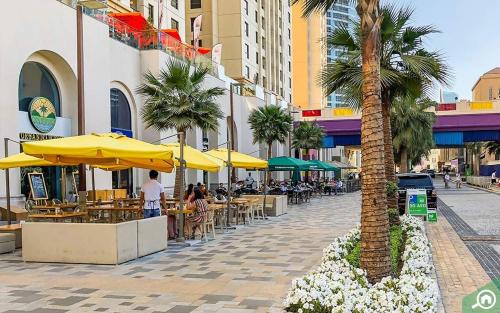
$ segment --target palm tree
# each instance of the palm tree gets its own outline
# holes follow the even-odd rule
[[[289,132],[291,131],[292,123],[292,119],[287,111],[275,105],[266,105],[252,111],[249,116],[248,121],[253,132],[253,142],[256,143],[267,144],[268,148],[267,155],[268,160],[272,157],[272,144],[276,141],[280,143],[284,143],[288,137]]]
[[[315,122],[311,122],[303,121],[305,122],[300,122],[299,126],[293,130],[293,134],[292,147],[296,149],[305,149],[305,155],[309,155],[309,149],[319,149],[323,147],[323,139],[325,134],[322,128]]]
[[[381,61],[382,109],[384,134],[385,168],[386,180],[395,182],[395,166],[391,130],[390,107],[396,97],[410,95],[414,97],[425,95],[435,82],[447,84],[450,76],[449,70],[442,57],[439,53],[426,51],[422,44],[426,36],[438,32],[431,26],[413,26],[409,25],[413,10],[406,8],[397,9],[394,5],[383,5],[382,10],[383,20],[381,26]],[[345,52],[342,57],[325,67],[320,76],[320,81],[327,92],[331,93],[339,90],[344,92],[349,105],[359,110],[361,106],[362,72],[360,23],[354,22],[354,27],[340,26],[328,36],[326,42],[329,47],[342,48]],[[392,196],[388,201],[388,207],[397,207],[397,199]]]
[[[216,101],[218,97],[225,94],[225,89],[217,87],[205,88],[203,84],[206,77],[209,72],[208,68],[195,64],[174,59],[171,59],[161,71],[158,77],[149,72],[144,75],[144,83],[137,88],[137,93],[145,96],[145,103],[141,113],[144,122],[147,128],[153,128],[159,131],[175,130],[178,134],[197,127],[207,131],[216,131],[219,125],[219,121],[224,115]],[[178,198],[181,194],[180,186],[181,176],[180,171],[176,171],[176,182],[173,195]]]
[[[381,54],[380,45],[381,37],[380,30],[382,19],[379,13],[380,0],[357,0],[357,11],[360,18],[360,24],[362,60],[362,98],[363,105],[361,123],[362,173],[363,173],[362,188],[361,233],[361,251],[360,264],[362,268],[366,270],[368,279],[372,282],[378,281],[391,274],[389,239],[389,222],[387,208],[387,198],[385,192],[386,179],[385,175],[383,126],[380,71],[380,60]],[[338,1],[336,0],[303,0],[304,15],[319,11],[324,13]],[[300,0],[293,0],[294,4]]]
[[[480,171],[480,156],[483,150],[483,148],[485,144],[482,142],[476,142],[472,143],[466,144],[466,149],[469,151],[466,153],[471,153],[472,155],[472,161],[473,171],[474,175],[479,175]]]
[[[432,129],[435,119],[435,113],[427,110],[437,104],[429,99],[416,99],[409,96],[404,98],[399,98],[394,101],[392,108],[392,126],[394,149],[396,153],[396,158],[400,160],[400,172],[408,172],[408,165],[418,163],[421,159],[429,154],[434,145]]]
[[[500,142],[496,141],[491,141],[486,143],[485,148],[488,153],[493,155],[498,154],[500,153]]]

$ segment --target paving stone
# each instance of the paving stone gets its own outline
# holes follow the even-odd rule
[[[189,306],[177,305],[165,312],[172,313],[188,313],[193,311],[198,307],[196,306]]]
[[[71,296],[66,298],[60,299],[51,299],[50,302],[52,305],[63,306],[70,306],[77,303],[87,299],[89,298],[87,297]]]

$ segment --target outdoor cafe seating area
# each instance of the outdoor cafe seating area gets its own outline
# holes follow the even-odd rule
[[[309,162],[287,157],[274,158],[266,161],[237,152],[220,149],[202,152],[188,146],[179,144],[155,145],[143,142],[120,135],[111,134],[95,134],[33,142],[23,143],[24,153],[8,157],[0,161],[0,169],[36,166],[73,166],[84,162],[92,172],[99,170],[112,171],[135,167],[171,173],[174,169],[183,172],[185,168],[217,172],[224,168],[240,168],[252,171],[261,170],[268,176],[270,171],[289,171],[294,177],[286,182],[277,182],[271,179],[269,184],[264,183],[256,190],[239,182],[227,189],[228,183],[206,192],[205,200],[208,204],[208,210],[197,227],[189,228],[187,222],[196,209],[186,206],[185,201],[167,193],[159,217],[144,219],[142,200],[135,194],[129,194],[127,189],[98,190],[93,187],[85,192],[78,192],[76,176],[73,172],[73,194],[78,196],[71,199],[49,199],[43,174],[35,172],[27,174],[31,191],[24,203],[24,212],[18,204],[7,203],[7,209],[1,207],[2,220],[8,220],[8,225],[0,226],[0,234],[9,233],[8,244],[0,245],[0,254],[14,246],[21,249],[24,261],[76,263],[117,264],[166,249],[169,239],[192,239],[206,241],[239,225],[243,226],[264,221],[270,217],[286,214],[288,205],[311,201],[311,197],[326,195],[330,183],[323,178],[308,183],[300,182],[300,173],[306,171],[326,172],[338,169],[325,163]],[[180,160],[179,155],[183,155],[184,159]],[[335,193],[344,191],[335,189]],[[141,155],[148,155],[147,160]]]

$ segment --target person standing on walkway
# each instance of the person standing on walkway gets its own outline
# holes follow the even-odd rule
[[[457,171],[456,176],[456,188],[459,189],[461,188],[462,181],[460,172]]]
[[[252,189],[253,189],[254,180],[252,176],[251,177],[251,173],[248,173],[248,175],[246,179],[245,180],[245,184],[247,188]]]
[[[494,186],[496,183],[496,169],[494,169],[491,175],[491,182]]]
[[[159,216],[161,215],[161,208],[162,204],[165,208],[165,198],[164,189],[162,185],[158,182],[158,172],[152,169],[149,173],[150,180],[143,184],[141,189],[140,202],[143,208],[143,212],[144,218],[149,218]]]
[[[446,172],[444,178],[445,185],[445,189],[451,188],[449,187],[450,177],[449,172]]]

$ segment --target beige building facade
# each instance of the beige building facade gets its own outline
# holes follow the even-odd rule
[[[474,85],[472,88],[473,101],[483,101],[500,100],[500,67],[497,67],[483,74]]]
[[[326,35],[326,27],[324,15],[314,13],[305,19],[302,15],[302,7],[300,3],[292,7],[293,24],[292,35],[292,43],[295,48],[293,54],[293,85],[294,105],[302,109],[320,109],[324,107],[326,97],[318,84],[316,79],[322,68],[322,66],[326,61],[325,49],[320,48],[322,38]]]
[[[185,0],[186,15],[185,24],[186,32],[185,39],[187,43],[193,43],[193,21],[198,15],[202,15],[202,27],[199,45],[210,48],[219,43],[223,44],[221,63],[225,68],[226,74],[236,80],[250,82],[260,86],[287,102],[292,102],[292,45],[291,41],[292,23],[291,4],[285,0]]]

